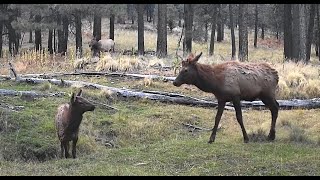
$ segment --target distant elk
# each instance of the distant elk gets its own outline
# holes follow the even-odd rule
[[[182,68],[179,74],[173,83],[173,85],[178,87],[184,84],[194,85],[204,92],[209,92],[214,94],[218,101],[218,108],[213,129],[208,143],[214,142],[215,140],[217,130],[226,102],[232,101],[236,112],[237,121],[240,125],[245,143],[249,141],[243,122],[240,100],[254,101],[257,98],[262,100],[266,107],[270,109],[272,118],[271,127],[268,137],[268,140],[275,140],[275,126],[278,115],[279,105],[275,98],[275,93],[279,79],[278,72],[265,63],[255,64],[246,64],[235,61],[231,61],[215,65],[207,65],[198,63],[199,59],[203,52],[196,56],[190,54],[187,59],[182,61]]]
[[[72,141],[72,154],[73,158],[76,158],[76,146],[78,139],[79,127],[83,118],[83,114],[88,111],[93,111],[95,108],[95,106],[89,102],[89,101],[82,97],[81,98],[82,92],[81,88],[76,97],[74,92],[72,95],[69,103],[63,104],[58,107],[58,111],[55,118],[55,123],[58,137],[61,143],[61,156],[62,158],[64,153],[65,157],[65,158],[69,158],[69,142]]]
[[[100,52],[114,52],[114,48],[115,44],[114,40],[110,39],[102,39],[98,41],[97,40],[95,36],[91,41],[90,40],[89,47],[90,47],[93,54],[93,56],[98,56]]]

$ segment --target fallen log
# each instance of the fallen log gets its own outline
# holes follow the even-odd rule
[[[48,82],[54,85],[66,87],[75,86],[81,86],[85,88],[94,89],[107,90],[111,91],[116,94],[117,94],[118,97],[130,98],[147,99],[154,100],[167,103],[181,104],[188,105],[195,105],[207,107],[215,107],[217,106],[217,102],[213,102],[185,96],[173,93],[167,93],[163,92],[163,93],[156,92],[152,93],[151,91],[149,92],[144,92],[133,90],[122,88],[118,88],[110,87],[93,83],[86,82],[80,81],[62,80],[52,79],[27,78],[24,78],[20,77],[19,79],[15,80],[16,82],[32,84],[37,84],[46,83]]]
[[[4,89],[0,89],[0,96],[21,96],[33,98],[42,97],[60,97],[65,96],[65,94],[64,92],[50,93],[38,93],[34,91],[19,91]]]
[[[86,88],[92,89],[109,90],[116,94],[120,97],[131,98],[148,99],[166,103],[180,104],[185,105],[193,105],[205,107],[216,107],[218,102],[209,101],[190,97],[175,93],[164,92],[154,91],[138,91],[129,89],[121,88],[110,87],[93,83],[77,81],[50,79],[24,78],[21,78],[15,81],[20,82],[24,82],[34,84],[38,84],[48,82],[55,85],[69,87],[75,85],[79,85]],[[315,98],[308,100],[300,100],[296,99],[292,100],[277,100],[279,103],[280,109],[295,109],[299,108],[306,109],[311,109],[320,108],[320,98]],[[242,108],[262,109],[266,109],[262,101],[241,101]],[[233,109],[228,107],[234,107],[231,102],[226,104],[228,111]]]
[[[70,73],[53,73],[45,74],[47,73],[39,74],[30,74],[20,75],[20,77],[25,78],[37,78],[50,79],[65,76],[76,76],[80,75],[91,76],[102,76],[121,77],[127,77],[131,78],[140,79],[149,78],[155,80],[161,80],[166,82],[169,81],[174,81],[175,79],[175,77],[170,77],[154,75],[135,74],[125,73],[117,73],[99,72],[74,72]],[[8,76],[1,75],[0,78],[9,79],[7,78],[11,78]]]
[[[3,111],[16,112],[23,110],[24,108],[24,106],[17,106],[6,104],[1,104],[0,102],[0,109],[5,110]]]
[[[175,93],[162,92],[156,91],[138,91],[129,89],[121,88],[110,87],[98,84],[80,81],[50,79],[28,78],[24,78],[20,77],[15,80],[17,82],[24,82],[32,84],[37,84],[44,83],[48,82],[55,85],[68,87],[73,86],[81,86],[86,88],[93,89],[108,90],[114,93],[119,97],[131,98],[146,99],[153,100],[166,103],[178,104],[187,105],[193,105],[205,107],[216,107],[218,102],[209,101],[190,97]],[[292,100],[277,100],[279,104],[280,109],[298,109],[296,108],[305,109],[311,109],[320,108],[320,98],[315,98],[308,100],[300,100],[296,99]],[[261,109],[266,109],[262,101],[241,101],[242,108]],[[225,108],[231,110],[233,109],[228,107],[233,107],[232,102],[225,105],[229,108]]]

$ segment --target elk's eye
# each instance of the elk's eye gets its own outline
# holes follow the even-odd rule
[[[184,72],[188,72],[188,69],[184,69]]]

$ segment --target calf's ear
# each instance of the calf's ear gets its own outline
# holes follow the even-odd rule
[[[75,100],[75,93],[73,92],[71,96],[70,102],[73,103]]]
[[[81,96],[82,94],[82,89],[80,89],[77,95],[77,96]]]

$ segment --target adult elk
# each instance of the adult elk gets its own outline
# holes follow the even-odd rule
[[[208,143],[211,143],[215,141],[216,134],[219,123],[224,110],[225,104],[230,101],[233,103],[236,113],[237,120],[240,125],[243,134],[244,142],[247,143],[249,139],[244,126],[243,121],[240,100],[245,100],[252,101],[258,98],[270,109],[272,117],[271,128],[268,136],[268,140],[275,140],[275,126],[278,115],[279,105],[275,98],[275,93],[279,78],[277,71],[265,63],[255,64],[246,64],[235,61],[231,61],[215,65],[208,65],[197,63],[203,52],[196,56],[190,54],[187,59],[182,61],[182,68],[179,74],[173,83],[174,86],[180,86],[183,84],[189,84],[194,85],[204,92],[209,92],[214,94],[218,101],[218,110],[215,119],[215,123]]]
[[[93,56],[97,56],[101,51],[104,52],[114,52],[114,50],[115,42],[111,39],[102,39],[98,41],[97,40],[95,36],[91,41],[90,40],[89,47],[90,47],[92,52],[93,52]]]
[[[63,157],[63,152],[65,156],[65,158],[69,158],[69,142],[72,141],[72,154],[73,158],[76,158],[76,146],[78,139],[79,127],[83,118],[83,114],[88,111],[93,111],[95,108],[95,106],[89,102],[89,101],[82,97],[81,98],[82,92],[81,88],[76,97],[74,92],[72,95],[69,103],[63,104],[58,107],[58,111],[55,118],[55,123],[58,137],[61,143],[61,157]]]

